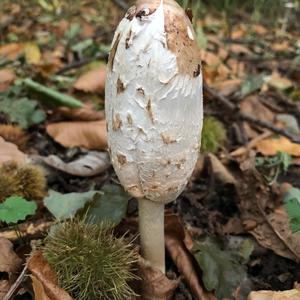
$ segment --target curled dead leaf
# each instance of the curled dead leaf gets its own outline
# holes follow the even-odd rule
[[[21,268],[22,262],[22,261],[13,250],[13,245],[9,240],[0,237],[0,271],[1,275],[6,275],[2,277],[6,278],[4,279],[0,279],[0,299],[3,299],[6,294],[17,277],[17,271]]]
[[[0,70],[0,92],[3,92],[7,90],[12,82],[14,81],[16,77],[14,71],[10,69],[4,69]]]
[[[203,288],[199,280],[199,277],[195,268],[197,263],[189,251],[186,244],[186,240],[193,241],[186,230],[185,230],[183,225],[178,216],[174,215],[167,215],[165,219],[165,239],[166,247],[169,253],[177,267],[181,275],[182,274],[185,281],[190,288],[192,292],[197,299],[208,300],[212,300],[216,297],[211,293],[206,292]]]
[[[35,300],[51,300],[47,295],[44,288],[42,284],[37,277],[36,277],[32,275],[30,277],[32,281],[32,284],[34,292]]]
[[[72,175],[86,177],[90,176],[94,176],[103,172],[110,167],[110,160],[109,156],[107,152],[100,152],[92,151],[74,161],[66,163],[57,156],[53,155],[46,157],[38,157],[45,163],[49,166],[67,173]]]
[[[179,283],[179,280],[171,280],[166,277],[160,270],[152,267],[141,257],[139,257],[138,266],[139,264],[139,276],[142,280],[141,287],[141,294],[143,300],[162,300],[171,299],[173,294]]]
[[[106,123],[105,119],[100,121],[82,122],[78,121],[70,122],[64,122],[54,123],[47,125],[46,129],[48,134],[57,142],[65,147],[69,148],[74,147],[83,147],[87,149],[98,150],[105,150],[107,147],[107,140]]]
[[[256,145],[256,149],[264,155],[268,156],[275,155],[280,151],[281,152],[285,152],[293,156],[295,156],[299,157],[300,155],[300,145],[292,142],[288,139],[282,136],[278,138],[270,138],[259,141]]]
[[[9,274],[9,276],[11,275],[19,270],[22,263],[22,261],[13,250],[13,244],[8,240],[4,238],[0,238],[0,272],[5,272]]]
[[[254,116],[258,119],[259,119],[270,122],[271,124],[274,120],[275,116],[273,112],[268,108],[260,101],[258,96],[254,95],[251,95],[242,100],[242,101],[240,105],[240,109],[242,113],[248,114]],[[252,139],[258,136],[258,133],[256,132],[254,128],[247,123],[245,123],[244,126],[245,131],[248,137]]]
[[[254,291],[250,293],[247,299],[248,300],[300,300],[300,290],[296,289],[291,289],[293,290],[279,291],[263,291],[265,290],[259,291]]]
[[[64,107],[60,107],[56,109],[55,108],[55,113],[61,115],[64,119],[80,121],[95,121],[102,120],[105,118],[105,114],[103,110],[102,111],[98,111],[91,109],[93,108],[87,105],[86,105],[82,108],[76,109]]]
[[[20,151],[16,145],[9,142],[6,142],[1,136],[0,138],[0,164],[9,161],[15,161],[19,163],[23,163],[26,161],[27,157],[27,155]]]
[[[104,92],[106,73],[106,67],[105,65],[101,65],[95,69],[93,69],[84,74],[80,76],[74,84],[74,88],[81,91],[94,93],[92,92],[102,93]]]
[[[238,91],[241,85],[242,81],[239,79],[227,79],[229,80],[222,81],[215,84],[214,86],[223,96],[227,97],[233,94]]]
[[[28,140],[28,137],[26,133],[20,126],[16,125],[5,124],[1,124],[0,127],[0,137],[5,138],[3,139],[7,142],[9,142],[14,144],[19,147],[17,148],[24,149],[26,148],[26,144]]]
[[[0,47],[0,58],[4,59],[13,60],[15,59],[23,52],[24,48],[23,44],[15,43],[10,43]]]
[[[279,210],[274,208],[274,196],[270,188],[263,179],[262,175],[257,172],[250,161],[245,161],[240,166],[243,173],[243,177],[238,188],[239,202],[241,217],[245,229],[256,238],[257,242],[264,247],[272,250],[279,255],[299,262],[300,256],[300,236],[296,234],[291,233],[288,226],[288,218],[284,210]]]
[[[45,295],[49,298],[38,298],[36,299],[51,300],[73,300],[73,298],[65,291],[58,286],[57,280],[56,276],[50,267],[48,263],[44,258],[41,251],[34,251],[27,262],[27,266],[30,271],[34,277],[33,281],[34,291],[38,293],[36,296],[43,297],[41,296]]]
[[[206,156],[206,160],[209,164],[210,169],[210,173],[213,174],[214,177],[222,183],[225,184],[231,184],[236,185],[237,183],[236,179],[234,177],[227,169],[222,163],[214,154],[210,153]]]

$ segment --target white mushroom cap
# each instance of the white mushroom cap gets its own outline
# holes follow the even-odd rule
[[[202,97],[202,78],[199,51],[196,44],[195,35],[191,24],[184,12],[174,0],[138,1],[137,5],[129,10],[117,29],[115,34],[109,59],[106,86],[106,114],[108,129],[108,141],[112,162],[119,179],[124,188],[136,198],[143,198],[164,203],[174,200],[183,189],[192,172],[197,159],[199,150],[203,116]]]

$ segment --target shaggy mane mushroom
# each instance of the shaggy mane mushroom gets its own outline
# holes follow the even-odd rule
[[[184,11],[174,0],[138,0],[136,5],[130,8],[117,28],[113,41],[109,59],[106,86],[106,101],[105,105],[108,131],[108,141],[112,164],[121,183],[127,191],[139,200],[139,222],[142,256],[154,266],[165,272],[164,223],[164,205],[176,199],[185,187],[197,160],[199,150],[203,116],[202,97],[202,76],[199,50],[197,47],[195,34],[191,23]]]

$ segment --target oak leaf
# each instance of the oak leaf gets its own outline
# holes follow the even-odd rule
[[[93,92],[102,93],[104,92],[106,73],[106,67],[105,65],[101,65],[96,68],[89,71],[80,76],[74,84],[74,88],[81,91],[95,93]]]
[[[83,147],[87,149],[98,150],[103,150],[107,148],[107,140],[106,123],[105,119],[100,121],[83,122],[79,121],[69,122],[64,122],[54,123],[47,125],[46,129],[48,134],[57,142],[65,147],[69,148],[74,147]]]

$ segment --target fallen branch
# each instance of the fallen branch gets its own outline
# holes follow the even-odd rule
[[[89,63],[98,59],[106,59],[108,55],[103,53],[93,57],[89,57],[83,58],[84,59],[78,61],[74,61],[57,71],[56,74],[59,75],[63,74],[73,69],[76,69],[81,67]]]
[[[256,118],[242,112],[228,99],[224,96],[219,93],[215,90],[211,88],[205,83],[204,84],[204,92],[208,94],[210,96],[217,100],[224,106],[233,113],[235,114],[235,117],[239,119],[260,127],[268,129],[273,132],[280,135],[284,136],[293,142],[296,143],[300,144],[300,137],[291,133],[284,129],[277,127],[271,123]]]
[[[38,236],[41,236],[55,223],[52,221],[41,220],[37,222],[26,222],[18,225],[22,238],[30,238]],[[3,229],[0,233],[0,238],[5,238],[12,241],[16,240],[20,237],[19,236],[14,228],[10,228],[6,229]]]

